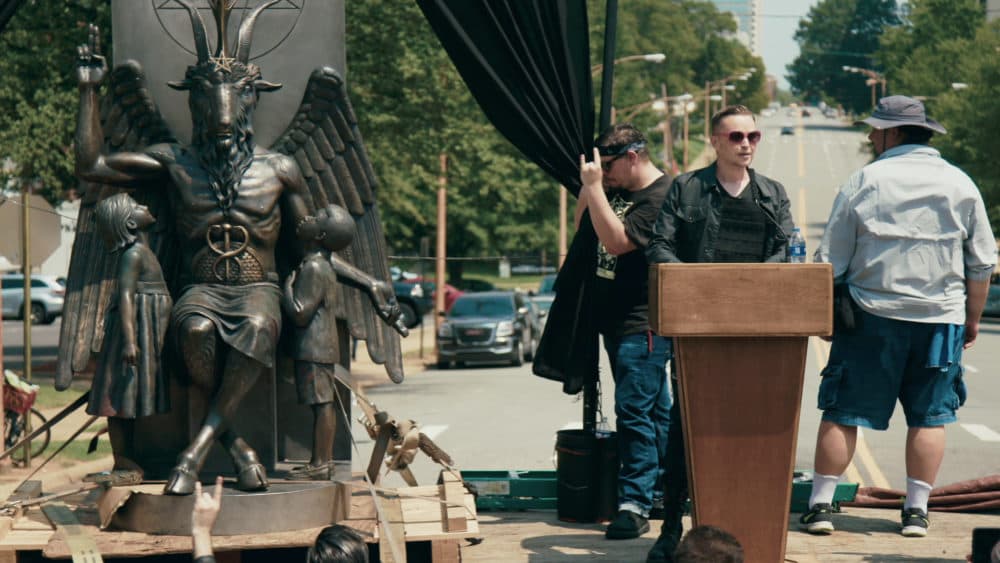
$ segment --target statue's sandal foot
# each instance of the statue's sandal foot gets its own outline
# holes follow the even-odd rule
[[[288,478],[294,480],[330,480],[334,472],[334,463],[332,460],[314,465],[308,464],[291,469],[288,473]]]

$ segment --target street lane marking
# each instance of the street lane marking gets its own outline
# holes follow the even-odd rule
[[[582,429],[582,423],[580,422],[569,422],[560,429],[561,430],[565,430]]]
[[[448,425],[425,425],[420,427],[420,431],[426,436],[432,440],[434,440],[441,434],[448,429]]]
[[[799,219],[800,231],[806,243],[807,249],[809,244],[809,238],[807,233],[808,227],[808,219],[806,216],[806,188],[800,188],[798,196],[797,207],[797,215]]]
[[[1000,442],[1000,434],[986,426],[981,424],[969,424],[961,423],[960,426],[962,427],[968,432],[980,440],[986,442]]]
[[[964,370],[970,373],[979,373],[979,369],[969,364],[964,364],[963,367]]]
[[[857,427],[857,439],[855,453],[860,459],[862,464],[867,471],[872,480],[873,486],[881,488],[890,488],[890,484],[878,466],[865,440],[861,427]]]

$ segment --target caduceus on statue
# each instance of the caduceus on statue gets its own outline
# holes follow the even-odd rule
[[[339,279],[367,291],[376,306],[366,309],[360,292],[343,290],[336,316],[350,319],[352,334],[369,339],[369,348],[387,356],[390,377],[400,381],[399,344],[388,327],[401,315],[390,286],[388,280],[384,241],[374,197],[375,178],[363,147],[342,79],[331,68],[314,71],[296,118],[270,151],[255,145],[251,118],[259,95],[281,87],[262,79],[260,69],[249,61],[253,29],[260,14],[279,0],[264,1],[243,20],[233,47],[226,39],[227,20],[236,0],[209,0],[217,26],[218,45],[212,53],[202,17],[189,0],[175,0],[189,12],[198,60],[172,88],[188,92],[193,128],[191,145],[176,143],[149,97],[139,63],[129,61],[112,71],[102,112],[97,91],[108,70],[100,51],[97,29],[92,27],[88,44],[79,47],[77,72],[80,92],[80,110],[76,141],[77,173],[89,184],[80,224],[89,222],[89,204],[124,188],[149,205],[164,227],[153,243],[175,296],[169,331],[183,375],[206,397],[207,410],[202,425],[168,476],[166,494],[191,494],[211,445],[217,440],[231,456],[239,490],[262,490],[268,486],[266,471],[255,451],[230,425],[239,402],[260,377],[274,377],[281,331],[280,285],[281,259],[298,253],[288,232],[312,219],[314,208],[337,203],[352,213],[359,233],[344,254],[351,261],[334,260]],[[102,294],[87,293],[92,283],[114,269],[101,266],[97,247],[84,235],[76,241],[70,275],[69,309],[79,306],[81,313],[71,312],[63,332],[63,349],[72,348],[60,368],[56,387],[66,387],[74,374],[83,371],[90,354],[101,349],[104,307]],[[96,299],[98,306],[82,306],[89,299]]]

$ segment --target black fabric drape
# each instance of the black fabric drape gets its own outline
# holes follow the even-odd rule
[[[0,33],[2,33],[8,23],[22,2],[22,0],[0,0]]]
[[[498,130],[530,159],[576,195],[579,190],[579,154],[590,154],[594,130],[594,117],[586,0],[416,0],[480,107]]]
[[[579,194],[579,154],[591,154],[594,129],[594,117],[586,0],[416,0],[477,102],[495,127],[523,153],[574,194]],[[592,313],[590,290],[596,264],[597,235],[586,213],[556,280],[556,295],[532,364],[535,375],[563,382],[564,393],[577,394],[585,383],[598,380],[598,335]]]

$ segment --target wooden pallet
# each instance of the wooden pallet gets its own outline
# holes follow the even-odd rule
[[[379,527],[374,501],[369,490],[359,485],[352,488],[350,518],[340,523],[358,531],[372,546],[372,561],[386,563],[458,563],[461,559],[460,544],[463,539],[477,537],[479,530],[474,499],[462,486],[460,476],[445,474],[440,485],[381,490],[378,500],[387,523]],[[98,515],[94,495],[66,498],[66,506],[78,522],[78,526],[55,525],[43,512],[34,507],[18,518],[0,518],[0,563],[22,563],[48,559],[67,559],[71,557],[74,537],[87,536],[101,555],[118,560],[122,558],[153,561],[175,554],[191,553],[191,538],[186,536],[156,536],[137,532],[103,531],[98,528]],[[234,563],[259,560],[252,554],[259,551],[288,550],[287,559],[283,553],[280,560],[303,560],[302,556],[295,557],[310,546],[322,527],[292,532],[214,537],[212,542],[220,563]],[[389,543],[397,543],[397,559]]]

